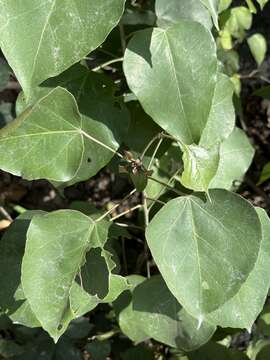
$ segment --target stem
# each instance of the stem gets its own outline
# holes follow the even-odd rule
[[[160,133],[158,134],[152,138],[146,146],[141,155],[140,158],[141,162],[143,160],[147,152],[152,145],[156,140],[161,138],[162,136],[162,134]]]
[[[135,210],[140,208],[143,206],[140,204],[137,205],[121,213],[110,219],[110,221],[113,221],[125,215],[130,213],[131,212],[135,211]]]
[[[127,48],[125,33],[123,24],[120,20],[119,27],[120,34],[121,44],[123,54],[125,54],[126,46]]]
[[[181,196],[186,196],[186,194],[182,192],[181,192],[174,188],[164,182],[154,178],[150,176],[148,176],[149,179],[158,183],[162,185],[172,191]]]
[[[128,228],[132,228],[138,230],[144,231],[145,229],[143,227],[131,224],[122,223],[116,222],[115,224],[121,227]]]
[[[124,156],[122,154],[110,147],[96,139],[91,136],[82,130],[81,129],[81,134],[88,138],[89,139],[110,151],[114,154],[118,156],[119,158],[124,159]]]
[[[115,205],[109,210],[96,220],[96,222],[97,222],[103,219],[109,215],[115,210],[126,200],[136,192],[136,189],[134,189],[124,197],[119,203]]]
[[[123,61],[123,57],[120,58],[114,59],[113,59],[106,62],[92,69],[92,71],[96,72],[110,65],[118,62],[122,62]]]
[[[150,170],[152,166],[156,155],[159,148],[160,148],[162,141],[163,143],[163,138],[160,138],[160,139],[152,155],[151,159],[147,168],[147,170]]]
[[[143,204],[144,216],[145,228],[147,228],[149,224],[149,211],[147,205],[146,193],[144,191],[143,193]],[[147,278],[149,278],[151,277],[149,264],[148,263],[148,247],[146,239],[145,238],[144,247],[144,256],[146,261],[147,273]]]
[[[8,220],[12,222],[13,220],[6,210],[5,211],[4,207],[0,206],[0,211],[4,217]]]
[[[165,205],[166,203],[160,200],[154,198],[148,197],[146,197],[146,200],[152,201],[158,203],[162,205]]]

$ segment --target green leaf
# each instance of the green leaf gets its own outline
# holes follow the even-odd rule
[[[238,39],[243,40],[245,33],[246,30],[249,30],[252,24],[252,15],[248,8],[247,8],[243,6],[238,6],[240,7],[235,7],[231,9],[230,16],[228,20],[225,25],[225,30],[229,32],[232,36]]]
[[[177,198],[170,201],[162,208],[152,220],[146,231],[147,241],[154,259],[169,289],[188,312],[199,319],[203,319],[207,313],[214,311],[236,294],[254,267],[258,256],[262,235],[259,217],[252,205],[241,197],[225,190],[210,190],[207,198],[202,195],[193,195]]]
[[[156,0],[155,6],[155,10],[157,17],[157,24],[159,27],[166,28],[182,20],[192,20],[200,23],[209,29],[213,28],[211,18],[207,9],[197,0],[180,0],[182,1],[174,0],[169,1],[165,0]]]
[[[253,94],[257,96],[259,96],[268,100],[270,100],[270,86],[266,86],[261,88],[260,89],[255,91]]]
[[[181,183],[187,188],[192,189],[196,191],[207,191],[210,183],[216,174],[219,164],[219,151],[217,147],[215,147],[209,150],[197,145],[192,145],[188,146],[183,146],[183,156],[184,170],[181,176]]]
[[[187,351],[193,350],[201,346],[209,340],[215,331],[216,327],[204,322],[198,328],[198,320],[190,316],[182,307],[168,289],[162,277],[159,275],[151,278],[136,286],[133,292],[132,301],[136,322],[133,323],[133,328],[138,327],[147,335],[155,340],[170,346]]]
[[[249,358],[242,352],[229,349],[217,343],[211,342],[207,344],[193,353],[188,354],[188,360],[218,360],[216,359],[223,360],[249,360]]]
[[[254,155],[255,151],[250,142],[244,131],[236,127],[230,136],[221,144],[220,151],[220,159],[218,167],[216,174],[210,184],[210,188],[221,188],[230,190],[238,185],[235,183],[240,183],[252,162]]]
[[[21,286],[21,265],[25,249],[26,235],[32,217],[38,214],[42,215],[42,212],[36,211],[27,211],[16,219],[10,226],[5,233],[0,242],[0,308],[11,318],[13,322],[29,327],[38,327],[41,325],[33,313],[28,302],[25,299]]]
[[[28,102],[25,101],[23,92],[20,94],[19,101],[17,101],[17,111],[19,113],[31,105],[35,105],[36,102],[58,86],[66,88],[76,99],[82,119],[84,130],[94,138],[93,140],[88,138],[84,143],[84,151],[82,161],[74,178],[61,186],[71,185],[77,182],[86,180],[93,176],[111,160],[115,151],[119,148],[122,139],[126,137],[129,125],[129,115],[127,110],[119,98],[115,97],[116,88],[113,82],[106,76],[92,72],[83,66],[77,64],[56,78],[50,79],[37,88],[35,92]],[[110,152],[107,147],[111,148]]]
[[[219,30],[218,18],[219,2],[221,0],[200,0],[202,3],[209,11],[213,20],[213,22],[217,30]]]
[[[262,11],[264,7],[268,2],[269,0],[257,0],[257,1],[259,4],[261,8]]]
[[[165,131],[185,144],[198,144],[203,133],[205,131],[204,137],[209,138],[211,132],[211,142],[218,142],[220,138],[226,138],[233,129],[234,121],[231,117],[233,110],[229,93],[233,91],[231,84],[224,75],[217,76],[217,62],[215,44],[209,31],[198,23],[183,20],[177,24],[172,26],[165,30],[161,29],[145,30],[137,33],[129,43],[124,60],[124,70],[129,86],[141,103],[144,109]],[[225,122],[222,114],[221,119],[216,118],[217,110],[227,116]],[[224,105],[222,98],[225,90]],[[218,128],[218,134],[214,130]],[[222,100],[220,105],[218,99]]]
[[[248,349],[248,354],[250,359],[253,360],[267,360],[269,359],[270,351],[270,342],[269,340],[259,339],[255,344],[251,344],[251,345]]]
[[[123,12],[125,0],[100,0],[93,2],[86,0],[75,0],[71,3],[67,0],[60,2],[53,0],[45,0],[41,2],[37,0],[26,0],[22,2],[15,0],[0,0],[2,10],[0,16],[1,29],[0,46],[7,60],[14,71],[28,98],[33,88],[49,78],[59,74],[80,60],[100,45],[111,31],[117,24]]]
[[[108,128],[103,123],[96,125],[95,120],[103,115],[94,116],[91,122],[87,116],[81,116],[74,98],[67,90],[57,87],[24,111],[16,120],[0,131],[0,149],[3,154],[0,161],[0,167],[4,170],[16,175],[20,175],[29,180],[43,178],[54,181],[63,182],[71,182],[85,179],[94,174],[110,160],[119,145]],[[109,145],[101,145],[104,139]],[[108,151],[109,146],[113,141],[113,147]],[[116,120],[117,112],[112,116]],[[110,121],[110,116],[105,122]],[[96,151],[97,147],[102,151]],[[101,110],[97,107],[96,112]],[[16,152],[16,157],[12,156]],[[19,147],[20,152],[16,151]]]
[[[265,58],[267,50],[267,43],[265,38],[262,34],[256,33],[249,37],[247,41],[251,52],[253,56],[256,61],[258,66],[260,66],[263,62]]]
[[[230,6],[232,2],[232,0],[220,0],[219,3],[218,13],[220,13],[228,9]]]
[[[138,275],[131,275],[127,277],[130,286],[129,290],[123,292],[113,304],[113,307],[117,316],[119,325],[122,332],[127,336],[133,341],[137,343],[145,340],[150,337],[146,334],[145,334],[141,327],[138,327],[137,320],[137,315],[133,310],[132,297],[132,293],[138,284],[142,283],[146,279],[142,276]]]
[[[256,14],[257,12],[257,10],[252,0],[246,0],[246,2],[250,11],[252,14]]]
[[[270,162],[268,162],[263,168],[258,184],[259,185],[260,185],[266,181],[270,178]]]
[[[240,67],[240,63],[239,54],[234,50],[227,50],[227,51],[221,48],[219,49],[218,50],[218,58],[223,64],[225,69],[225,73],[229,76],[232,76],[239,71]]]
[[[87,352],[91,355],[91,359],[94,360],[103,360],[107,358],[110,354],[111,350],[111,345],[109,341],[101,341],[95,340],[90,343],[87,344],[85,348],[86,352]]]
[[[96,223],[90,218],[79,212],[70,210],[61,210],[42,216],[38,216],[34,217],[28,229],[26,247],[22,265],[22,284],[25,295],[34,313],[44,329],[45,329],[56,342],[66,329],[69,323],[76,315],[70,305],[69,296],[72,285],[76,277],[85,261],[86,253],[91,249],[98,247],[103,247],[107,239],[107,232],[104,228],[104,222]]]
[[[270,264],[270,222],[266,213],[263,209],[257,208],[256,210],[260,220],[262,228],[262,239],[258,257],[254,268],[249,275],[247,279],[243,284],[236,295],[214,312],[207,315],[206,320],[222,327],[245,328],[250,331],[251,327],[264,306],[270,284],[269,278],[265,276],[265,269],[269,268]]]

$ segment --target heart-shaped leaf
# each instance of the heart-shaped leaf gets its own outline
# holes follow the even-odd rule
[[[158,276],[154,276],[135,287],[132,296],[132,307],[134,315],[133,322],[128,325],[136,332],[136,328],[141,329],[141,332],[158,341],[173,347],[187,351],[193,350],[201,346],[209,340],[215,331],[215,327],[205,322],[198,326],[198,320],[190,316],[182,307],[168,289],[162,277]],[[127,317],[125,321],[131,321]],[[123,324],[123,317],[121,323]]]
[[[234,124],[234,114],[232,100],[233,86],[225,75],[217,75],[217,63],[215,43],[210,32],[201,25],[195,22],[181,20],[183,21],[166,29],[145,30],[137,33],[129,43],[124,60],[124,70],[130,88],[135,94],[147,113],[165,130],[171,135],[187,145],[198,144],[202,136],[202,145],[209,147],[227,137],[232,132]]]
[[[260,220],[253,206],[239,196],[224,190],[210,190],[207,200],[203,195],[193,195],[177,198],[168,202],[157,214],[150,223],[146,232],[147,241],[155,261],[169,289],[188,312],[201,319],[208,313],[218,308],[236,294],[248,277],[254,267],[257,260],[262,236]]]
[[[268,269],[270,265],[270,222],[266,213],[263,209],[257,208],[257,212],[261,222],[262,228],[262,239],[258,257],[254,268],[249,275],[246,281],[235,296],[214,312],[207,315],[207,320],[215,324],[223,327],[244,328],[250,330],[254,322],[264,306],[270,284],[270,279],[265,274],[266,269]]]
[[[83,0],[75,0],[71,2],[67,0],[60,1],[56,0],[26,0],[22,1],[12,0],[0,0],[1,9],[0,18],[1,27],[0,46],[10,65],[14,71],[28,98],[33,88],[48,78],[59,74],[84,57],[102,43],[110,32],[117,24],[123,12],[125,0],[99,0],[95,1]]]
[[[157,23],[159,27],[166,28],[173,24],[178,22],[184,19],[188,20],[192,20],[200,23],[210,30],[212,27],[212,23],[211,18],[207,9],[203,6],[201,2],[197,0],[172,0],[168,1],[166,0],[156,0],[155,5],[155,10],[157,17]]]

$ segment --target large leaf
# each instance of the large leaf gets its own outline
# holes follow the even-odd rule
[[[100,115],[101,107],[97,108],[91,119],[86,116],[80,116],[74,97],[67,90],[58,87],[51,91],[26,110],[13,122],[0,131],[0,150],[2,154],[0,162],[0,167],[13,174],[20,175],[29,180],[41,178],[45,178],[49,180],[65,182],[85,179],[94,174],[110,160],[119,145],[112,134],[111,130],[105,124],[110,121],[111,117],[106,118],[105,105]],[[120,111],[113,112],[110,105],[107,111],[111,111],[111,116],[115,120]],[[111,150],[103,149],[102,140],[112,146]],[[95,120],[103,118],[104,124]],[[85,105],[85,92],[83,105]],[[96,151],[97,147],[102,150]],[[82,105],[82,112],[85,112]]]
[[[0,0],[1,9],[0,16],[1,29],[0,44],[1,48],[14,71],[28,98],[32,88],[45,80],[62,72],[81,59],[101,44],[122,16],[125,0],[98,0],[94,1],[84,0],[75,0],[71,2],[67,0]]]
[[[116,88],[113,82],[106,76],[89,71],[86,67],[78,64],[57,77],[46,81],[41,87],[37,88],[30,99],[26,101],[22,92],[17,103],[17,112],[21,112],[31,105],[35,105],[38,100],[43,97],[56,87],[60,86],[65,88],[72,93],[78,103],[78,107],[82,117],[82,122],[86,132],[96,139],[96,141],[89,139],[84,144],[84,152],[82,162],[75,176],[66,185],[70,185],[77,182],[86,180],[93,176],[110,161],[114,154],[113,151],[108,150],[106,146],[116,151],[120,145],[122,140],[126,136],[129,125],[129,115],[127,110],[120,100],[114,96]],[[98,142],[105,144],[101,146]]]
[[[86,253],[91,249],[98,247],[103,247],[107,239],[107,231],[108,227],[104,226],[104,222],[97,223],[90,218],[80,212],[69,210],[61,210],[42,216],[38,216],[34,217],[28,230],[27,237],[26,247],[22,265],[22,284],[25,295],[34,313],[44,329],[57,341],[66,329],[69,323],[76,315],[70,305],[69,296],[72,285],[81,267],[85,262]]]
[[[18,217],[7,230],[0,242],[0,308],[15,322],[28,327],[35,327],[40,325],[29,305],[28,301],[26,301],[21,286],[21,268],[22,260],[25,248],[26,235],[31,219],[35,215],[40,214],[43,212],[33,211],[28,211]]]
[[[173,24],[178,22],[184,19],[188,20],[192,20],[200,23],[210,30],[212,27],[212,23],[211,18],[207,9],[197,0],[169,0],[156,0],[155,5],[155,10],[157,17],[157,23],[159,27],[166,28]]]
[[[177,198],[168,202],[151,221],[146,232],[147,241],[155,261],[169,289],[188,312],[201,319],[208,313],[218,308],[237,293],[254,267],[257,260],[262,235],[260,221],[256,212],[251,204],[239,196],[224,190],[210,190],[207,199],[202,195],[193,195]]]
[[[249,330],[264,306],[270,284],[270,280],[268,276],[265,276],[265,272],[270,266],[270,222],[266,212],[262,209],[256,208],[261,222],[262,228],[262,240],[257,261],[254,268],[249,275],[246,281],[235,296],[214,312],[207,316],[207,320],[217,325],[224,327],[245,328]]]
[[[133,327],[141,328],[142,332],[146,334],[157,341],[161,342],[173,347],[187,351],[193,350],[201,346],[209,340],[215,331],[216,327],[204,322],[198,328],[198,320],[190,316],[182,307],[168,289],[164,281],[161,276],[154,276],[150,279],[145,281],[141,284],[137,285],[133,292],[132,299],[133,312],[135,313],[135,321]]]
[[[200,0],[203,5],[208,9],[211,15],[215,26],[218,31],[219,29],[218,18],[219,4],[220,0]]]
[[[232,85],[224,75],[217,76],[217,61],[215,44],[210,32],[201,25],[195,22],[181,20],[183,21],[166,29],[145,30],[137,33],[129,43],[124,60],[124,69],[130,88],[135,94],[147,113],[165,130],[171,135],[188,145],[199,142],[202,136],[206,138],[201,145],[205,145],[208,140],[207,147],[227,137],[233,129],[234,122],[233,109],[231,100],[232,92]]]
[[[248,169],[251,164],[255,151],[250,142],[244,131],[236,127],[230,136],[221,144],[220,151],[220,159],[218,167],[216,174],[210,184],[210,188],[219,188],[230,189],[236,186],[236,182],[241,182],[245,173]]]

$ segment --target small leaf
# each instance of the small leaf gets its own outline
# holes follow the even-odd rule
[[[211,18],[207,9],[197,0],[180,0],[182,1],[174,0],[169,1],[165,0],[156,0],[155,6],[155,10],[157,17],[157,24],[159,27],[166,28],[173,24],[178,22],[181,20],[192,20],[200,23],[207,28],[211,30],[212,26]]]
[[[203,195],[193,195],[177,198],[168,202],[155,216],[148,227],[146,233],[147,241],[154,259],[169,289],[188,312],[196,317],[201,318],[218,308],[236,294],[251,272],[257,260],[262,237],[260,221],[256,212],[251,204],[239,196],[224,190],[210,190],[207,200]]]
[[[257,0],[257,1],[259,4],[261,8],[262,11],[264,7],[268,2],[269,0]]]
[[[26,0],[20,3],[15,0],[0,0],[2,10],[0,14],[1,31],[0,46],[17,77],[28,98],[33,88],[48,78],[59,74],[84,57],[100,45],[111,31],[117,24],[124,10],[124,0],[106,0],[91,2],[87,0],[75,0],[71,3],[67,0],[61,2],[48,0],[41,1],[35,0]]]
[[[256,33],[249,37],[247,41],[251,52],[253,56],[256,61],[258,66],[260,66],[263,62],[265,58],[267,50],[267,43],[265,38],[262,34]]]
[[[90,354],[92,360],[101,360],[108,359],[106,358],[110,355],[111,349],[111,345],[109,341],[101,341],[95,340],[87,344],[85,348],[86,352]]]
[[[210,183],[216,174],[218,168],[219,162],[219,147],[215,147],[211,149],[206,149],[200,146],[193,145],[183,147],[183,156],[184,170],[181,176],[181,183],[187,188],[197,191],[207,191]]]
[[[217,171],[215,175],[210,184],[210,188],[221,188],[230,190],[231,189],[237,187],[237,183],[240,184],[252,161],[254,156],[255,151],[250,142],[244,131],[236,127],[230,136],[221,144],[220,151],[220,159]],[[237,161],[234,160],[237,158]]]
[[[204,6],[208,9],[210,13],[214,24],[217,30],[219,30],[218,17],[219,0],[200,0]]]
[[[264,87],[263,87],[257,90],[253,93],[254,95],[259,96],[268,100],[270,100],[270,86],[266,86]]]
[[[259,185],[260,185],[266,181],[270,178],[270,162],[268,162],[263,168],[258,184]]]
[[[252,15],[248,8],[247,8],[243,6],[238,6],[240,7],[235,7],[231,9],[230,16],[228,20],[225,25],[225,30],[229,32],[232,36],[238,39],[243,40],[245,33],[246,30],[249,30],[252,24]]]
[[[262,240],[257,260],[254,268],[236,295],[214,312],[207,315],[206,319],[212,323],[222,327],[245,328],[250,330],[257,317],[261,311],[264,305],[270,284],[270,279],[265,276],[265,271],[270,265],[270,222],[266,213],[263,209],[257,208],[256,210],[260,220],[262,228]]]

